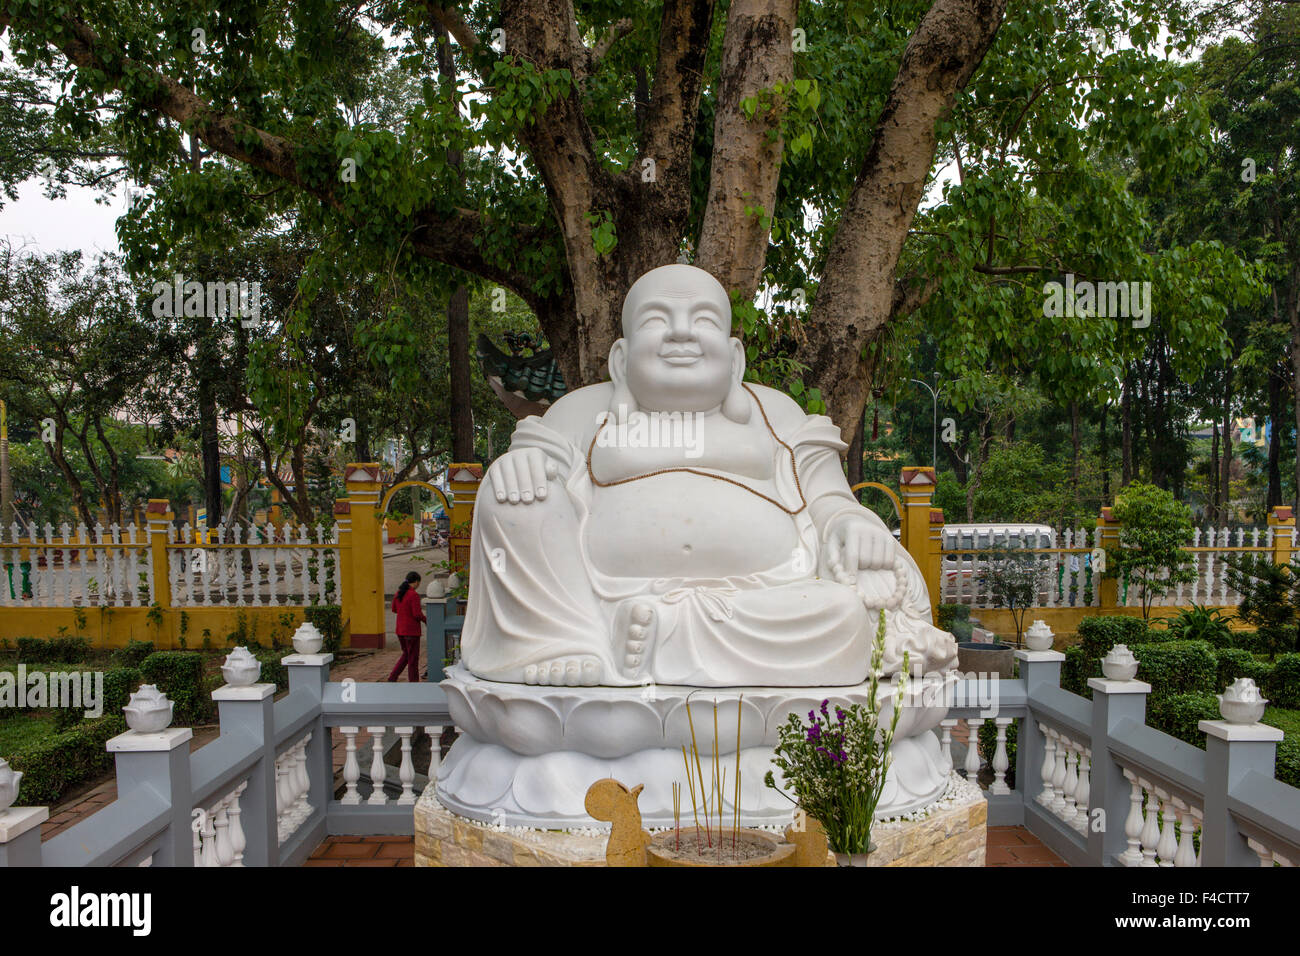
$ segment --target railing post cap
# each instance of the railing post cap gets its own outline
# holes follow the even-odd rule
[[[108,740],[106,746],[109,753],[142,752],[168,752],[188,743],[193,735],[191,728],[169,728],[153,733],[143,733],[129,730]]]
[[[219,702],[232,701],[260,701],[272,696],[277,688],[275,683],[255,683],[250,685],[242,685],[238,686],[226,684],[219,687],[212,692],[212,699]]]
[[[5,844],[14,840],[23,834],[45,822],[49,817],[49,811],[47,807],[39,806],[31,807],[12,807],[0,812],[0,844]]]
[[[1282,730],[1262,723],[1248,724],[1236,724],[1223,720],[1201,720],[1198,724],[1198,729],[1209,736],[1231,742],[1281,742],[1285,735]]]
[[[1099,693],[1108,694],[1149,694],[1153,686],[1146,682],[1138,680],[1114,680],[1107,678],[1094,678],[1088,678],[1087,683],[1088,687]]]
[[[1038,651],[1018,649],[1013,652],[1013,656],[1018,660],[1032,663],[1047,662],[1064,662],[1066,658],[1062,652],[1052,650]]]
[[[334,659],[334,655],[330,653],[319,653],[317,654],[292,654],[280,659],[280,663],[285,666],[312,666],[319,667],[329,665]]]

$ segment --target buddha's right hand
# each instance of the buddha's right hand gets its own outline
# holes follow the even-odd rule
[[[493,463],[488,474],[498,503],[526,504],[547,498],[548,482],[559,477],[559,464],[538,448],[522,448],[508,451]]]

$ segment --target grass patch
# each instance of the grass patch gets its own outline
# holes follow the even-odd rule
[[[7,756],[22,748],[54,733],[54,719],[46,712],[28,713],[16,713],[0,721],[0,756]]]
[[[1300,737],[1300,710],[1268,706],[1261,722],[1283,730],[1286,734]]]

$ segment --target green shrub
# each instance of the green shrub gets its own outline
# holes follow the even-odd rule
[[[1087,678],[1101,675],[1099,660],[1093,660],[1090,667],[1084,656],[1084,651],[1079,645],[1072,645],[1064,650],[1065,661],[1062,666],[1060,687],[1079,696],[1091,699],[1091,690],[1087,686]]]
[[[132,639],[128,643],[126,647],[116,650],[111,657],[112,666],[118,668],[139,668],[145,659],[155,652],[155,644],[151,641],[140,641]]]
[[[16,641],[18,661],[26,664],[39,663],[45,663],[48,659],[49,649],[46,641],[41,639],[29,637],[18,637]]]
[[[321,632],[324,638],[322,650],[326,653],[337,653],[341,648],[343,636],[343,627],[342,608],[338,605],[312,605],[305,610],[305,619],[316,626]],[[965,608],[968,617],[970,608]],[[940,605],[941,610],[946,605]]]
[[[1260,688],[1265,688],[1274,668],[1265,662],[1260,661],[1250,652],[1240,648],[1226,647],[1215,650],[1217,669],[1215,691],[1221,691],[1240,677],[1248,677],[1254,680]]]
[[[1150,641],[1152,634],[1146,623],[1141,618],[1121,616],[1097,616],[1083,618],[1078,627],[1079,646],[1087,658],[1097,665],[1097,672],[1087,676],[1100,676],[1099,662],[1115,644],[1133,645]]]
[[[996,751],[997,728],[995,723],[991,720],[986,719],[979,727],[978,745],[981,757],[991,767]],[[1006,747],[1008,758],[1008,776],[1012,773],[1016,766],[1019,721],[1013,721],[1007,726],[1006,741]]]
[[[1232,634],[1231,647],[1246,650],[1255,654],[1266,653],[1265,643],[1260,637],[1258,631],[1237,631]]]
[[[203,672],[203,656],[197,652],[175,651],[163,651],[152,654],[143,661],[140,669],[145,683],[157,685],[175,704],[173,715],[173,726],[187,726],[208,721],[212,711],[211,699],[205,691]]]
[[[1229,647],[1232,643],[1232,634],[1228,620],[1221,609],[1192,604],[1190,608],[1182,609],[1178,615],[1163,622],[1165,631],[1175,640],[1204,640],[1216,648]]]
[[[114,761],[106,749],[106,741],[127,730],[124,718],[119,714],[92,721],[85,721],[73,729],[51,735],[10,755],[8,759],[14,770],[23,772],[18,805],[46,805],[55,803],[70,790],[112,769]]]
[[[1152,697],[1198,692],[1211,693],[1216,692],[1217,662],[1211,647],[1203,641],[1170,641],[1165,643],[1138,644],[1131,649],[1139,661],[1137,679],[1152,684]]]
[[[1286,736],[1278,745],[1276,754],[1275,773],[1275,779],[1300,789],[1300,737]]]
[[[85,637],[60,637],[45,639],[30,637],[18,637],[17,644],[19,661],[30,664],[45,664],[56,663],[73,664],[85,662],[90,652],[90,643]]]
[[[1147,725],[1202,749],[1205,749],[1205,735],[1198,728],[1199,721],[1221,719],[1217,698],[1209,692],[1194,692],[1151,696],[1148,701]]]
[[[288,669],[281,663],[281,659],[284,655],[280,652],[267,650],[258,652],[254,655],[262,664],[259,681],[265,683],[275,683],[279,690],[288,690]]]
[[[103,708],[104,714],[120,715],[124,706],[128,703],[131,695],[144,682],[142,670],[134,667],[117,667],[104,672]]]
[[[1263,682],[1257,681],[1265,691],[1265,695],[1274,706],[1300,710],[1300,653],[1288,653],[1277,656],[1271,672]]]

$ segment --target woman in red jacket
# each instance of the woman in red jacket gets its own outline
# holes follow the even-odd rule
[[[404,666],[408,669],[409,682],[417,682],[420,644],[422,633],[421,624],[426,621],[417,588],[422,578],[417,572],[411,571],[397,590],[392,603],[392,609],[396,614],[395,630],[402,649],[402,654],[388,678],[389,682],[396,682]]]

